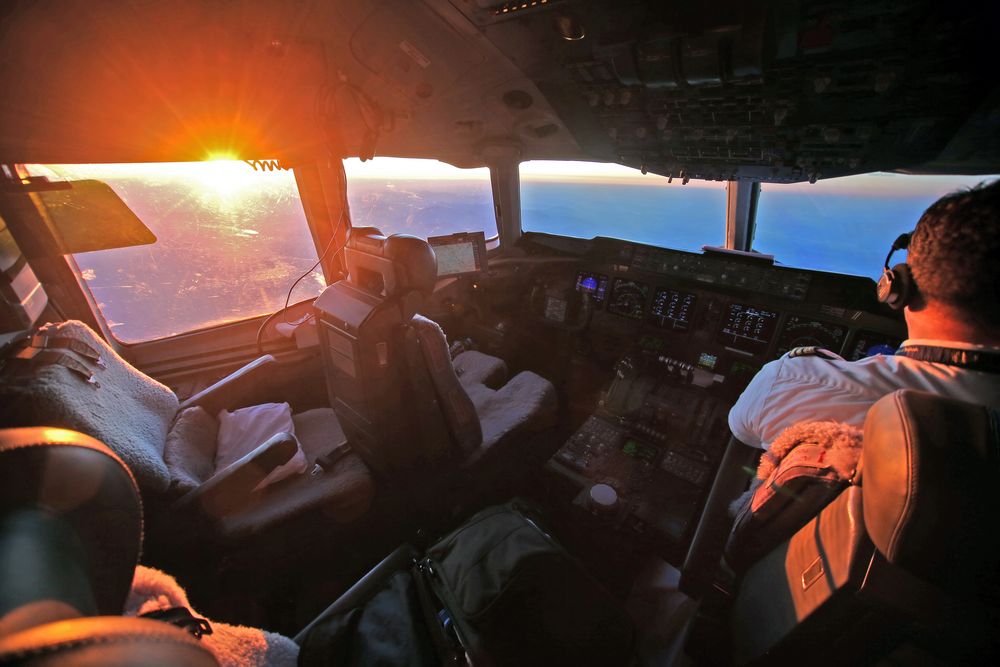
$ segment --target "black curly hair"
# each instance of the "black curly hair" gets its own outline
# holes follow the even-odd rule
[[[928,302],[935,301],[951,307],[980,326],[1000,327],[1000,179],[989,183],[981,183],[975,187],[945,195],[929,207],[920,218],[911,239],[907,260],[920,293]]]

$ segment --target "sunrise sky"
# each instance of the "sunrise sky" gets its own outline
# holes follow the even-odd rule
[[[76,166],[72,165],[50,165],[51,170],[62,178],[142,178],[153,182],[164,179],[181,179],[199,184],[209,191],[222,195],[233,195],[250,188],[260,188],[287,182],[288,172],[259,172],[240,160],[217,159],[194,163],[112,164]],[[992,178],[961,176],[918,176],[882,173],[822,180],[815,184],[763,184],[764,193],[780,191],[809,194],[846,195],[858,197],[904,197],[917,196],[929,191],[946,191]],[[486,168],[461,169],[440,161],[382,157],[363,162],[356,158],[345,160],[345,168],[349,179],[383,180],[487,180],[490,174]],[[667,186],[667,178],[651,174],[643,175],[637,170],[619,165],[590,162],[530,161],[521,164],[521,177],[527,181],[597,182]],[[691,180],[685,187],[675,178],[672,185],[690,188],[720,188],[722,183]]]

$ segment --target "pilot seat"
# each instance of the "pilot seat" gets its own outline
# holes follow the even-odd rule
[[[994,410],[913,390],[899,390],[879,400],[870,410],[865,422],[860,484],[851,485],[796,533],[743,571],[732,608],[733,643],[736,663],[811,664],[855,664],[881,657],[885,664],[996,664],[1000,651],[997,629],[1000,624],[1000,566],[997,558],[1000,536],[996,528],[1000,499],[995,490],[1000,464],[1000,420]]]
[[[433,248],[425,240],[406,235],[383,236],[376,228],[354,228],[344,251],[349,277],[327,288],[316,300],[329,397],[350,444],[378,474],[403,482],[420,478],[422,472],[436,472],[450,467],[467,471],[474,469],[499,477],[506,462],[517,463],[534,436],[555,422],[556,391],[550,382],[527,370],[506,381],[505,362],[473,350],[451,357],[445,334],[435,322],[417,313],[437,282],[437,264]]]
[[[142,491],[152,529],[172,534],[170,539],[206,532],[225,544],[258,535],[290,519],[313,511],[322,513],[337,523],[350,523],[366,513],[374,496],[374,484],[366,465],[354,454],[342,458],[319,474],[299,474],[259,489],[259,485],[271,471],[289,461],[301,445],[308,466],[344,440],[335,414],[330,408],[317,408],[292,415],[295,436],[278,433],[224,469],[216,470],[216,445],[220,424],[216,414],[251,404],[254,391],[280,363],[268,354],[181,403],[170,389],[135,369],[89,327],[76,320],[45,326],[27,338],[0,378],[0,424],[6,427],[49,426],[75,429],[104,442],[132,469]]]

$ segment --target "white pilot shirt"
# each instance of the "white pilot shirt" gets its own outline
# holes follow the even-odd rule
[[[743,443],[766,450],[787,427],[806,420],[832,420],[862,427],[869,407],[882,397],[898,389],[914,389],[1000,409],[1000,374],[969,370],[945,364],[920,361],[901,356],[874,356],[856,361],[830,360],[815,356],[789,358],[787,354],[767,364],[756,374],[729,413],[729,425],[733,434]],[[914,339],[904,341],[902,345],[919,345],[1000,352],[1000,349],[951,341]]]

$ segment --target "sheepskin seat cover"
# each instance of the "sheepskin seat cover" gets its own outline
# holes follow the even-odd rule
[[[540,429],[550,424],[554,418],[557,400],[555,387],[546,379],[529,371],[520,372],[506,384],[507,366],[502,360],[473,350],[459,354],[453,362],[449,362],[448,344],[443,331],[437,323],[415,314],[412,324],[417,331],[431,377],[434,383],[453,433],[457,433],[463,450],[470,451],[476,442],[482,448],[492,447],[503,438]]]
[[[221,667],[294,667],[297,663],[299,648],[295,642],[282,635],[255,628],[211,622],[213,632],[202,637],[200,641],[213,655]],[[195,617],[204,617],[191,607],[185,591],[174,578],[158,570],[140,565],[136,567],[134,578],[125,606],[125,616],[134,616],[177,607],[188,608]]]
[[[832,421],[806,421],[787,427],[774,441],[770,449],[762,456],[756,477],[747,492],[729,506],[735,521],[725,548],[725,557],[730,566],[740,569],[748,566],[789,538],[810,521],[849,484],[857,483],[860,473],[863,433],[857,426]]]
[[[170,485],[170,475],[164,457],[166,436],[178,410],[178,399],[170,389],[133,368],[86,325],[78,321],[68,321],[58,324],[47,324],[41,331],[50,335],[81,340],[99,353],[103,367],[71,352],[66,352],[91,370],[96,383],[90,383],[65,367],[56,364],[40,366],[31,377],[3,377],[0,381],[0,422],[4,427],[41,425],[66,428],[82,432],[107,444],[130,468],[142,489],[163,492]]]
[[[549,381],[529,371],[523,371],[515,376],[498,390],[494,390],[483,384],[470,384],[465,387],[479,417],[483,435],[482,448],[492,447],[502,439],[514,437],[520,434],[538,431],[552,424],[554,420],[557,406],[557,397],[555,388]]]
[[[504,438],[545,428],[553,421],[557,404],[555,387],[543,378],[529,371],[520,373],[503,385],[508,370],[503,360],[475,351],[461,353],[450,363],[445,335],[438,324],[417,314],[411,322],[418,334],[431,377],[442,399],[441,403],[453,432],[458,433],[463,448],[467,451],[477,442],[481,448],[489,448]]]
[[[164,456],[171,480],[171,490],[175,495],[179,496],[194,489],[212,477],[216,470],[216,456],[219,421],[198,405],[179,411],[173,425],[168,433],[164,452]]]
[[[465,386],[477,384],[482,384],[494,389],[499,389],[506,381],[508,377],[508,369],[506,364],[502,359],[474,350],[470,350],[459,354],[453,359],[453,365],[460,382]]]

